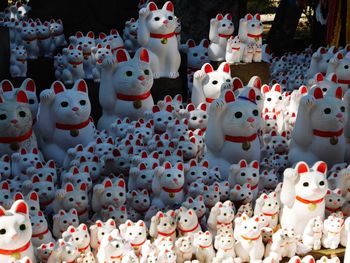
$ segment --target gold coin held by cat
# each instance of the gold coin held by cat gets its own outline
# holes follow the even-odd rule
[[[313,203],[311,204],[309,204],[308,207],[309,211],[315,211],[317,207],[317,205]]]
[[[137,100],[133,102],[133,105],[135,109],[138,109],[142,107],[142,101],[141,100]]]
[[[16,151],[18,151],[20,147],[18,142],[14,142],[10,144],[10,146],[11,150]]]
[[[248,151],[250,149],[251,145],[252,144],[248,141],[242,143],[242,148],[244,151]]]
[[[72,129],[74,130],[70,130],[70,135],[73,137],[77,137],[79,134],[79,130],[77,129]]]
[[[167,38],[162,38],[161,41],[162,44],[167,44],[168,40]]]
[[[175,196],[175,194],[173,193],[169,193],[169,197],[172,198],[176,197]]]
[[[334,136],[330,138],[330,144],[332,145],[336,145],[338,142],[338,137]]]

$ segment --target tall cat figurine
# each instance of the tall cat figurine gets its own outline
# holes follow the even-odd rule
[[[242,49],[241,48],[242,45],[240,40],[239,36],[234,37],[232,36],[228,39],[227,44],[225,58],[227,62],[231,64],[238,63],[240,62]]]
[[[171,78],[177,78],[179,75],[178,70],[180,66],[181,60],[180,54],[178,48],[178,43],[175,31],[177,25],[177,21],[174,15],[174,7],[172,2],[168,1],[163,5],[162,9],[158,9],[157,5],[153,2],[149,2],[147,6],[139,11],[139,21],[138,34],[137,36],[139,44],[143,47],[148,49],[150,56],[151,65],[155,80],[162,77]]]
[[[62,72],[61,77],[62,81],[66,84],[73,84],[76,80],[84,78],[83,55],[82,47],[79,45],[75,47],[73,45],[69,45],[68,47],[63,49],[64,63],[64,68]]]
[[[280,215],[280,221],[282,228],[294,228],[296,235],[302,235],[310,219],[319,216],[323,219],[325,214],[325,198],[328,187],[328,183],[326,179],[327,169],[327,164],[322,161],[317,161],[311,168],[304,162],[300,162],[296,164],[295,169],[291,168],[287,168],[284,172],[284,179],[280,195],[282,207]]]
[[[309,93],[301,98],[297,118],[292,135],[289,154],[288,156],[291,163],[295,163],[299,161],[304,161],[311,164],[319,160],[324,160],[330,168],[336,163],[344,162],[345,154],[345,138],[343,133],[348,117],[345,105],[342,99],[342,91],[341,87],[329,90],[325,96],[319,87],[314,86]]]
[[[62,165],[66,156],[66,151],[78,144],[86,145],[93,140],[95,131],[94,125],[91,121],[90,117],[91,107],[88,95],[88,89],[85,80],[81,80],[76,82],[72,89],[66,89],[62,83],[58,81],[54,82],[49,90],[47,89],[41,92],[38,116],[38,123],[43,142],[42,146],[42,150],[46,158],[55,160],[58,164]]]
[[[223,84],[229,85],[231,81],[231,74],[230,67],[228,63],[221,63],[218,69],[214,70],[211,64],[207,63],[202,66],[202,68],[194,73],[193,80],[192,96],[191,99],[193,104],[197,107],[200,103],[204,102],[211,103],[220,96],[221,92],[224,87]]]
[[[16,77],[26,77],[27,71],[27,53],[24,47],[22,46],[16,46],[15,48],[11,50],[10,67],[10,71],[11,77],[15,78]]]
[[[227,41],[231,36],[233,34],[234,28],[232,21],[232,17],[230,14],[226,14],[224,17],[220,12],[215,18],[211,19],[210,24],[209,38],[211,42],[208,48],[209,58],[212,61],[224,61],[225,59]]]
[[[29,217],[29,210],[27,204],[22,200],[17,200],[12,206],[10,210],[6,210],[0,206],[0,233],[1,237],[0,242],[0,262],[7,262],[12,258],[19,260],[25,257],[29,257],[32,263],[36,262],[34,254],[34,250],[31,243],[32,231],[31,223]]]
[[[33,148],[37,148],[37,143],[35,135],[32,128],[33,124],[33,119],[28,103],[28,98],[26,94],[23,90],[19,90],[13,99],[6,99],[0,95],[0,125],[1,129],[0,134],[0,154],[11,154],[18,151],[21,147],[27,150],[31,150]]]
[[[229,168],[231,164],[236,163],[243,159],[249,162],[260,159],[260,142],[257,133],[260,127],[260,114],[255,99],[256,98],[254,88],[251,88],[247,97],[238,97],[237,99],[231,90],[226,91],[221,98],[214,101],[210,107],[207,130],[205,136],[205,140],[207,148],[206,158],[210,164],[214,164],[219,167],[221,173],[224,178],[228,177]],[[231,155],[233,151],[235,154]]]
[[[153,75],[148,51],[142,48],[137,51],[133,59],[131,59],[127,51],[123,50],[118,50],[116,54],[116,64],[108,64],[109,58],[105,58],[105,61],[102,67],[100,87],[99,97],[100,103],[103,109],[103,114],[98,123],[98,129],[109,129],[110,125],[114,122],[117,117],[122,118],[128,117],[129,119],[136,120],[144,116],[145,111],[151,110],[154,104],[150,91],[153,84]]]

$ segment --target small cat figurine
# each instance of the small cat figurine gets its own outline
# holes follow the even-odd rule
[[[38,58],[39,50],[37,39],[36,30],[36,26],[34,22],[29,23],[22,20],[21,25],[22,26],[17,27],[18,34],[20,35],[21,39],[21,44],[26,50],[28,55],[28,59],[36,59]]]
[[[228,39],[230,38],[234,30],[234,28],[231,15],[227,13],[224,17],[220,12],[216,17],[210,20],[210,27],[209,38],[211,42],[208,48],[209,58],[212,61],[225,61],[226,48]]]
[[[50,229],[48,227],[48,223],[42,211],[39,211],[35,214],[31,214],[30,217],[31,222],[32,226],[32,239],[31,239],[33,246],[38,247],[43,244],[50,242],[54,242]]]
[[[27,73],[27,53],[24,47],[22,46],[16,46],[15,48],[11,50],[10,67],[10,73],[12,78],[19,77],[26,77]]]
[[[123,33],[123,37],[125,40],[125,46],[128,52],[134,52],[139,46],[137,39],[138,23],[138,21],[133,18],[131,18],[131,19],[125,22],[125,28]]]
[[[232,35],[228,40],[227,42],[226,53],[225,57],[226,61],[227,62],[231,64],[239,63],[241,58],[241,54],[242,50],[241,47],[242,45],[239,36],[233,37]]]
[[[124,49],[124,42],[118,31],[116,29],[112,29],[111,28],[109,36],[104,33],[100,33],[99,36],[98,42],[102,44],[103,46],[110,45],[112,53],[115,55],[118,50],[123,49]]]
[[[66,84],[72,84],[76,81],[83,78],[85,76],[83,64],[84,57],[83,56],[83,49],[81,45],[73,46],[71,43],[68,47],[63,49],[64,63],[64,68],[61,75],[61,80]]]
[[[109,129],[109,127],[117,117],[122,118],[127,117],[132,120],[136,120],[144,116],[145,111],[151,110],[154,104],[150,91],[153,84],[153,75],[150,62],[149,53],[146,49],[139,49],[132,60],[126,50],[118,50],[116,54],[116,65],[106,63],[102,65],[101,78],[99,96],[100,103],[103,109],[102,117],[99,119],[98,126],[99,129]],[[105,62],[110,59],[105,58]],[[112,96],[111,94],[116,94]]]
[[[163,77],[170,78],[177,78],[179,75],[178,70],[180,66],[181,60],[180,54],[178,48],[178,42],[175,31],[177,25],[177,21],[174,15],[174,7],[171,1],[167,1],[163,6],[162,9],[158,9],[157,5],[153,2],[149,2],[147,6],[139,11],[139,23],[137,39],[141,46],[149,50],[152,71],[155,79]]]
[[[32,233],[32,229],[30,220],[29,215],[29,210],[27,205],[23,200],[19,200],[14,202],[10,210],[6,210],[2,207],[0,207],[0,232],[2,233],[0,241],[0,262],[6,262],[13,257],[18,260],[22,259],[27,256],[33,262],[37,262],[35,261],[34,250],[31,241]]]
[[[47,89],[41,92],[40,96],[41,100],[39,105],[38,124],[43,141],[42,149],[45,157],[56,161],[59,165],[63,165],[64,160],[66,156],[66,151],[70,148],[78,144],[86,145],[92,141],[94,137],[95,131],[94,125],[91,121],[90,117],[91,107],[88,95],[88,90],[86,82],[83,79],[75,83],[72,89],[66,89],[62,83],[58,81],[54,82],[49,90]]]
[[[63,24],[61,19],[56,19],[58,20],[51,19],[50,22],[50,27],[49,25],[51,36],[53,39],[54,44],[56,49],[63,46],[66,46],[67,44],[64,33]]]
[[[70,226],[78,227],[79,223],[79,220],[77,211],[75,208],[71,208],[68,212],[62,209],[58,211],[58,213],[53,216],[53,232],[52,230],[53,235],[57,238],[61,238],[62,237],[62,233]]]
[[[35,135],[32,128],[33,124],[33,118],[29,107],[27,94],[23,90],[19,90],[15,96],[13,100],[7,99],[6,100],[0,94],[0,125],[1,129],[0,136],[0,154],[11,154],[18,151],[21,147],[22,148],[29,150],[33,148],[37,148],[37,143]]]
[[[50,23],[46,21],[42,23],[40,19],[36,19],[36,31],[37,41],[39,49],[39,56],[41,56],[47,58],[52,58],[54,49],[55,49],[55,45],[51,36],[50,29]]]

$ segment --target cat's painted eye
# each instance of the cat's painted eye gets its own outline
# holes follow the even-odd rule
[[[215,80],[213,81],[212,82],[213,86],[214,85],[218,84],[218,82],[219,81]]]
[[[23,118],[27,115],[26,114],[24,111],[20,111],[19,114],[20,117]]]
[[[341,106],[340,109],[342,112],[345,112],[345,107],[343,106]]]
[[[79,101],[80,105],[84,106],[85,104],[86,106],[86,100],[81,100]]]
[[[133,73],[132,71],[126,71],[125,75],[126,73],[126,76],[130,77],[134,74]]]
[[[272,99],[271,98],[267,98],[267,101],[271,101]]]
[[[145,75],[149,75],[149,70],[147,69],[145,70],[144,71]]]
[[[34,99],[30,99],[28,100],[29,104],[34,104],[35,103]]]
[[[25,224],[21,224],[19,228],[21,231],[25,231],[26,229],[26,225]]]
[[[226,27],[226,24],[222,24],[222,27]]]
[[[195,57],[199,56],[198,55],[198,53],[193,53],[192,55]]]
[[[0,114],[0,120],[4,120],[8,117],[7,116],[6,114]]]
[[[309,183],[308,182],[304,182],[303,185],[304,187],[308,187],[309,185]]]
[[[2,235],[6,234],[6,229],[0,229],[0,235]]]
[[[239,111],[234,114],[235,118],[241,118],[243,116],[242,112]]]
[[[63,108],[68,107],[68,102],[64,101],[62,103],[61,101],[61,105],[60,103],[61,107],[65,107]]]
[[[320,186],[324,186],[325,184],[325,182],[324,181],[320,181],[319,184]]]
[[[168,16],[169,21],[170,20],[173,20],[173,16]]]
[[[348,69],[349,67],[349,65],[345,65],[344,68],[344,69]]]
[[[160,19],[160,17],[155,17],[154,19],[155,21],[159,21]]]
[[[252,112],[254,116],[258,116],[259,113],[258,110],[253,110],[253,112]]]
[[[325,108],[324,111],[325,114],[330,114],[331,113],[331,109],[329,108]]]

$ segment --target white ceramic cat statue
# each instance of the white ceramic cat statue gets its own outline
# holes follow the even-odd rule
[[[319,87],[315,86],[307,94],[300,99],[299,111],[293,131],[288,158],[291,163],[295,163],[299,161],[304,161],[311,164],[319,160],[325,161],[329,167],[332,167],[334,164],[344,162],[345,154],[345,145],[344,130],[348,117],[345,105],[342,99],[342,88],[330,89],[325,96]]]
[[[2,207],[0,207],[0,232],[1,236],[0,245],[0,262],[7,262],[10,258],[14,258],[18,260],[22,259],[27,256],[34,263],[36,262],[33,247],[31,243],[32,230],[31,223],[29,217],[29,210],[27,204],[22,200],[17,200],[12,206],[10,210],[6,210]]]
[[[210,24],[209,38],[211,42],[208,49],[209,57],[210,61],[224,61],[225,59],[226,50],[227,42],[233,33],[234,29],[231,15],[227,13],[224,17],[220,12],[215,18],[211,19]]]
[[[16,46],[15,48],[11,50],[10,65],[10,71],[11,77],[15,78],[16,77],[26,77],[27,71],[27,53],[23,46]]]
[[[55,160],[58,164],[62,165],[66,156],[66,151],[70,148],[78,144],[86,145],[92,141],[93,141],[95,130],[94,125],[91,121],[90,117],[91,107],[88,95],[88,90],[86,82],[83,79],[75,83],[72,89],[66,89],[62,83],[58,81],[54,82],[49,90],[48,88],[40,93],[40,101],[38,117],[38,123],[43,142],[42,149],[46,158]]]
[[[238,63],[240,62],[242,49],[240,48],[242,47],[241,42],[239,36],[233,37],[232,35],[228,40],[227,42],[226,53],[225,57],[226,61],[227,62],[231,64]]]
[[[82,46],[78,45],[74,47],[73,45],[69,45],[68,47],[63,49],[64,63],[64,68],[61,75],[61,80],[66,84],[73,84],[76,80],[84,78],[85,74],[84,72],[83,61],[84,59]]]
[[[257,133],[260,127],[260,115],[257,105],[255,101],[256,97],[254,89],[252,87],[248,93],[248,97],[240,97],[236,98],[233,92],[229,90],[224,93],[222,97],[214,101],[211,105],[209,112],[208,127],[205,136],[205,140],[207,148],[206,158],[210,164],[214,164],[219,167],[221,173],[224,179],[228,177],[229,169],[230,165],[234,163],[238,163],[242,158],[249,162],[260,159],[260,142]],[[234,156],[231,152],[235,152]]]
[[[11,154],[18,151],[21,148],[28,150],[28,151],[34,148],[37,148],[37,143],[35,135],[32,128],[33,124],[33,118],[29,107],[27,94],[23,90],[19,90],[13,99],[6,99],[0,95],[0,154]]]
[[[280,217],[280,221],[282,228],[294,228],[297,235],[302,235],[310,219],[319,216],[324,219],[325,211],[325,197],[328,187],[328,183],[326,179],[327,169],[326,162],[318,161],[311,168],[304,162],[300,162],[296,164],[295,168],[287,168],[284,172],[284,179],[280,195],[282,207]]]
[[[139,20],[137,40],[142,47],[147,48],[150,55],[151,66],[155,80],[161,77],[172,78],[177,78],[179,75],[178,70],[180,66],[181,60],[180,54],[178,48],[178,43],[175,31],[177,25],[177,21],[174,15],[174,7],[172,2],[168,1],[163,5],[162,9],[158,9],[157,5],[153,2],[149,2],[147,6],[143,8],[139,11]]]
[[[127,51],[123,50],[118,50],[116,54],[116,64],[109,64],[111,58],[106,58],[102,63],[101,79],[99,97],[100,103],[103,109],[102,117],[99,119],[98,126],[99,129],[109,129],[110,125],[114,122],[117,117],[122,118],[128,117],[129,119],[136,120],[145,116],[144,115],[145,111],[151,110],[154,104],[152,96],[150,92],[153,84],[153,74],[151,68],[149,53],[146,49],[142,48],[136,52],[135,56],[131,59]]]

